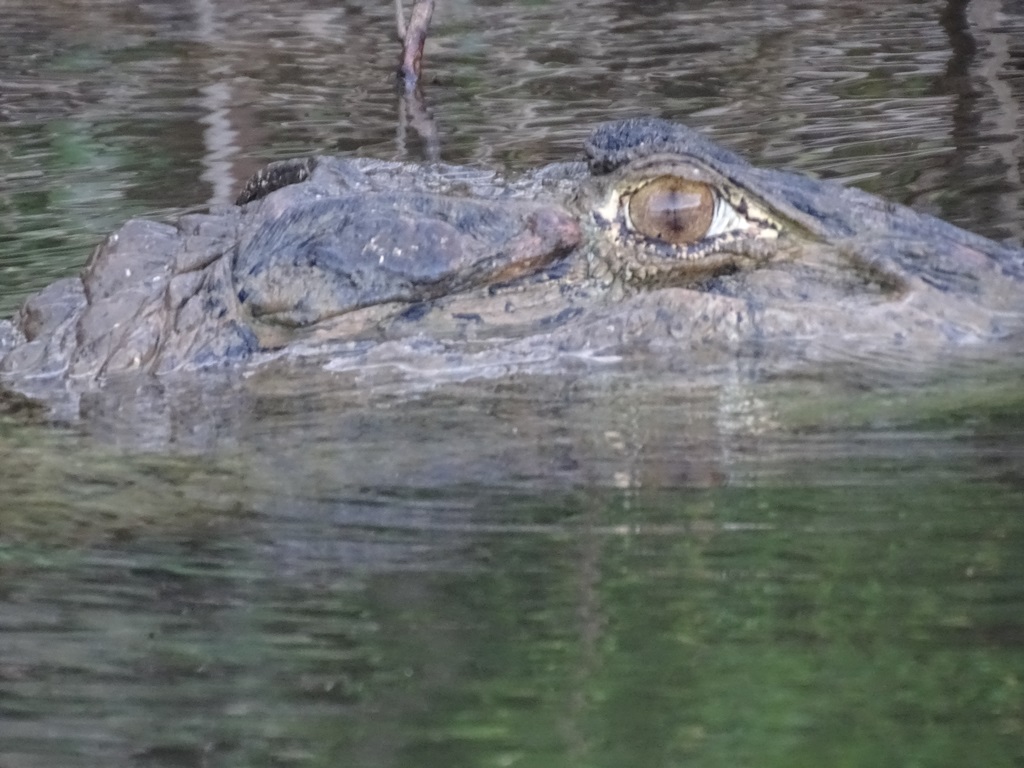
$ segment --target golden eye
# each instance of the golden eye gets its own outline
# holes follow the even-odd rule
[[[660,176],[648,182],[631,195],[628,205],[629,218],[637,234],[675,245],[683,245],[695,242],[705,237],[713,221],[715,209],[715,197],[708,185],[674,176]]]

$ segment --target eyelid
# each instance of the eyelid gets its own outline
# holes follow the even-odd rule
[[[611,201],[619,220],[633,237],[646,241],[651,240],[635,226],[629,212],[630,200],[637,191],[661,177],[675,176],[684,180],[706,185],[714,198],[714,212],[711,224],[700,242],[711,240],[732,234],[760,239],[776,239],[782,231],[778,221],[740,191],[736,195],[741,198],[742,207],[733,204],[720,191],[724,181],[701,168],[687,163],[677,162],[663,165],[645,172],[634,172],[625,185],[620,184],[616,199]],[[667,245],[670,249],[684,247]]]
[[[595,177],[594,197],[583,197],[581,201],[603,227],[617,227],[617,233],[647,247],[663,248],[678,252],[686,247],[662,243],[645,235],[633,224],[628,209],[632,195],[645,185],[660,177],[672,176],[694,183],[704,184],[709,188],[715,201],[715,209],[708,235],[699,242],[711,240],[776,240],[793,225],[788,218],[778,216],[755,195],[732,183],[730,179],[696,159],[668,153],[660,153],[635,160],[603,176]]]
[[[712,194],[714,207],[712,220],[707,231],[701,239],[708,239],[732,232],[748,230],[753,223],[746,218],[730,203],[725,199],[715,187],[703,180],[696,182],[706,185]],[[645,237],[632,220],[630,212],[630,201],[635,194],[654,179],[648,179],[644,183],[633,186],[619,195],[619,208],[620,214],[628,229],[634,234],[641,238]],[[661,178],[671,174],[660,174],[656,178]],[[686,177],[681,177],[688,181],[693,180]]]
[[[741,230],[749,226],[751,222],[740,214],[733,205],[722,197],[717,190],[713,190],[715,205],[713,218],[705,237],[712,237],[734,231]]]

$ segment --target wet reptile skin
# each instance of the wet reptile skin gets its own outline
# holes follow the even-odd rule
[[[543,346],[552,355],[698,356],[708,349],[726,349],[730,354],[791,355],[823,360],[836,353],[868,359],[931,358],[949,350],[1016,339],[1024,311],[1024,253],[854,189],[782,171],[760,169],[681,124],[636,118],[599,126],[585,144],[585,160],[551,165],[512,179],[470,168],[321,157],[274,163],[248,183],[237,205],[183,217],[172,224],[131,220],[98,247],[80,276],[59,281],[28,300],[12,321],[0,321],[0,382],[14,391],[45,379],[66,386],[92,386],[112,375],[162,374],[249,365],[294,349],[302,361],[345,344],[385,345],[393,361],[430,343],[440,350],[486,351],[489,360],[515,363]],[[637,232],[627,202],[650,178],[688,178],[711,189],[725,228],[679,247]]]

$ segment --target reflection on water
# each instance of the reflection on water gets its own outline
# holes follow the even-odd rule
[[[802,763],[970,764],[981,747],[986,765],[1014,765],[1022,757],[1024,646],[1022,395],[1015,380],[989,390],[980,402],[950,406],[946,393],[843,396],[767,386],[744,401],[719,391],[598,377],[589,383],[521,379],[503,384],[473,382],[401,397],[371,392],[250,392],[247,401],[208,402],[201,416],[175,421],[177,454],[139,452],[113,420],[98,419],[69,431],[0,421],[0,497],[12,500],[0,519],[0,754],[13,765],[220,765],[287,764],[432,765],[558,762],[567,765]]]
[[[757,755],[761,764],[843,760],[962,765],[984,744],[986,764],[1011,765],[1020,758],[1022,641],[1019,552],[1019,492],[947,478],[939,463],[924,467],[898,489],[859,467],[865,484],[815,491],[783,485],[758,489],[524,496],[468,490],[439,497],[413,495],[295,503],[295,499],[267,499],[280,506],[232,524],[118,540],[60,555],[16,548],[8,553],[3,601],[3,753],[16,764],[250,765],[254,763],[440,765],[549,760],[572,764],[676,763],[732,764]]]
[[[0,401],[0,766],[412,765],[1020,765],[1024,760],[1024,518],[1024,408],[1018,379],[975,370],[961,380],[888,391],[756,380],[706,387],[689,375],[654,382],[588,372],[577,377],[521,376],[401,389],[306,379],[200,389],[184,412],[145,387],[84,402],[85,423],[40,426],[23,403]],[[427,49],[427,94],[442,160],[515,168],[573,156],[592,122],[639,112],[688,119],[760,162],[839,176],[993,236],[1021,237],[1024,16],[1011,2],[586,2],[441,2]],[[391,3],[245,0],[1,2],[5,55],[0,66],[0,312],[8,313],[26,293],[79,268],[94,241],[132,214],[164,215],[201,202],[222,201],[264,160],[322,150],[417,159],[436,150],[404,125],[390,74],[397,58]]]

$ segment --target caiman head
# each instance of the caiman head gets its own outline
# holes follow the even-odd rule
[[[600,126],[586,142],[586,161],[554,164],[514,179],[460,167],[318,157],[274,163],[249,181],[236,206],[183,217],[173,226],[132,221],[98,247],[80,279],[61,282],[30,299],[12,325],[0,327],[1,374],[90,378],[126,369],[159,372],[229,363],[299,343],[428,336],[443,341],[545,338],[557,349],[642,345],[661,339],[684,350],[725,339],[733,343],[774,338],[833,348],[857,339],[860,349],[913,345],[917,348],[1006,337],[1020,330],[1024,255],[1013,249],[857,190],[791,173],[756,168],[693,130],[658,119],[633,119]]]

